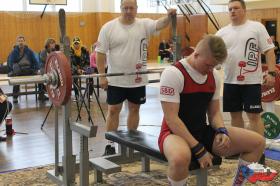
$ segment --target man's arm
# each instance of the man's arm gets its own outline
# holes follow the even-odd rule
[[[97,68],[99,73],[105,73],[106,56],[106,54],[100,53],[101,52],[96,52],[96,62]]]
[[[275,71],[275,67],[276,61],[275,56],[274,49],[270,49],[268,50],[264,53],[266,57],[266,61],[268,66],[268,71]]]
[[[156,31],[158,31],[166,27],[167,27],[171,20],[171,16],[174,15],[176,15],[176,9],[168,9],[167,12],[167,16],[165,16],[161,18],[159,18],[156,26]]]
[[[174,134],[179,136],[183,138],[188,144],[190,148],[191,148],[198,144],[198,142],[191,134],[187,128],[184,124],[182,120],[178,117],[179,107],[179,103],[176,103],[161,101],[162,109],[163,109],[164,117],[169,127]]]
[[[225,127],[224,124],[222,115],[220,109],[220,103],[218,99],[216,100],[212,100],[209,105],[208,110],[208,119],[212,127],[215,129],[223,127]]]
[[[266,57],[266,63],[268,67],[268,72],[275,72],[275,68],[276,60],[274,50],[273,48],[268,50],[264,53]],[[270,75],[269,73],[265,78],[264,82],[266,85],[273,86],[275,82],[275,77]]]
[[[98,71],[98,73],[105,73],[106,56],[106,54],[98,52],[96,52],[96,64]],[[104,89],[107,89],[108,85],[108,81],[106,77],[100,77],[100,87]]]
[[[230,142],[230,140],[228,132],[224,125],[222,114],[220,110],[220,103],[218,99],[216,100],[212,100],[208,108],[208,118],[211,125],[217,132],[217,134],[215,138],[215,142],[218,144],[217,147],[219,149],[225,149],[229,148]]]

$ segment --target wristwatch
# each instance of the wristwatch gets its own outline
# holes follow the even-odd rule
[[[274,71],[270,71],[267,73],[273,77],[276,77],[276,72]]]

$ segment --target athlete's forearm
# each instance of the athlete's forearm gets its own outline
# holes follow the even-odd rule
[[[271,49],[265,52],[266,59],[266,62],[268,66],[268,71],[275,71],[276,58],[275,57],[274,49]]]

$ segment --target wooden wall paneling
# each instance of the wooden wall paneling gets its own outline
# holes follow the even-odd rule
[[[40,12],[0,12],[0,40],[1,38],[0,47],[1,47],[0,54],[0,62],[6,61],[8,55],[15,43],[16,36],[19,34],[25,35],[27,44],[35,51],[38,51],[42,49],[46,38],[51,37],[55,38],[58,42],[59,36],[58,23],[58,14],[54,13],[46,12],[41,20],[40,16]],[[120,15],[117,13],[70,13],[66,12],[67,20],[67,33],[71,38],[75,35],[80,35],[85,45],[89,48],[92,43],[96,41],[101,27],[105,23]],[[263,19],[277,19],[277,40],[280,41],[280,8],[247,10],[247,15],[249,19],[260,21]],[[170,39],[170,29],[168,28],[163,30],[158,34],[151,37],[149,48],[149,59],[155,59],[157,58],[159,42],[163,39]],[[225,26],[230,22],[227,11],[223,13],[214,13],[221,26]],[[186,20],[185,22],[185,29],[190,36],[195,33],[197,33],[197,29],[194,28],[192,24],[191,27]],[[165,14],[138,14],[138,17],[149,17],[153,19],[159,19],[157,18],[167,15]],[[216,30],[208,20],[208,33],[216,33]],[[185,31],[181,27],[181,20],[179,17],[178,22],[178,31],[183,33]],[[81,21],[85,23],[85,26],[80,26]],[[196,42],[195,42],[190,45],[195,46]]]
[[[38,52],[43,49],[45,40],[49,37],[53,37],[59,44],[59,34],[58,17],[58,13],[54,13],[46,12],[41,20],[40,16],[40,12],[0,12],[0,22],[2,23],[0,29],[0,35],[1,39],[0,46],[2,49],[0,52],[0,61],[6,61],[8,55],[12,49],[16,41],[17,35],[22,34],[26,37],[26,42],[29,47],[36,52]],[[100,30],[102,25],[111,20],[119,16],[119,14],[115,13],[70,13],[66,12],[66,32],[70,39],[77,35],[81,37],[83,43],[89,50],[91,45],[97,40],[98,36]],[[161,39],[169,39],[170,33],[168,27],[159,33],[154,36],[150,37],[149,54],[148,59],[157,59],[158,51],[158,46]],[[153,19],[157,19],[167,14],[138,14],[138,17],[149,17]]]
[[[190,18],[190,42],[191,46],[196,46],[196,45],[203,36],[204,34],[208,33],[208,19],[206,15],[202,14],[198,14],[196,15],[191,15]]]
[[[67,32],[71,40],[71,44],[74,37],[79,37],[81,39],[82,45],[87,46],[84,36],[83,30],[85,30],[81,27],[80,26],[80,21],[83,21],[83,15],[80,13],[70,13],[67,17],[68,21],[69,19],[69,25],[67,22]]]
[[[257,21],[262,22],[262,20],[267,19],[277,19],[277,39],[279,42],[280,38],[280,8],[272,8],[270,9],[263,9],[251,10],[247,10],[247,15],[248,19]],[[222,12],[224,13],[216,13],[214,14],[216,17],[221,27],[223,27],[230,23],[229,17],[227,12]],[[216,33],[216,29],[210,24],[212,23],[208,23],[208,32],[213,34]]]

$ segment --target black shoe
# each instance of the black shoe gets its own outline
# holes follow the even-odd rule
[[[6,137],[4,137],[0,136],[0,142],[2,142],[6,141]]]
[[[240,159],[239,158],[240,154],[236,154],[229,156],[225,157],[225,159],[234,160]]]
[[[104,154],[103,155],[103,156],[112,155],[116,154],[115,147],[114,147],[110,145],[106,145]]]
[[[14,104],[18,103],[18,99],[17,98],[13,98],[13,102]]]
[[[265,154],[263,154],[258,162],[260,164],[265,165]]]
[[[39,95],[38,98],[39,101],[45,101],[49,100],[49,98],[43,94],[41,95]]]

